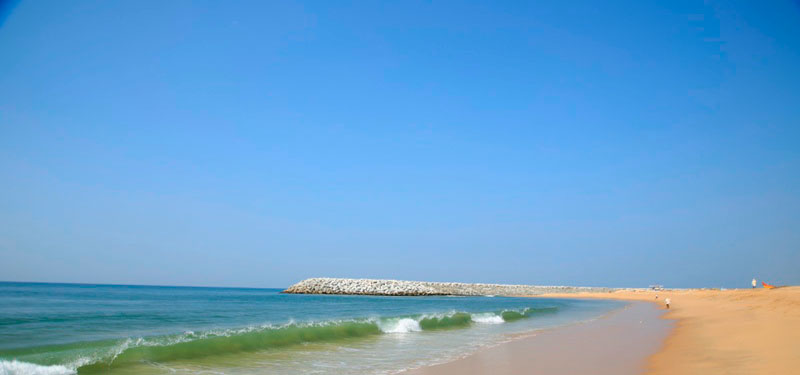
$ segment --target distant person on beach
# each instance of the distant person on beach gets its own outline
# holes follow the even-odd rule
[[[751,283],[752,287],[752,288],[756,288],[757,282],[755,278],[753,278]]]
[[[666,308],[669,309],[670,307],[670,298],[666,298],[665,301]]]

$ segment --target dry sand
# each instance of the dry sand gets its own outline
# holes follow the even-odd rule
[[[628,300],[654,301],[657,293],[659,304],[663,307],[664,298],[671,298],[671,308],[664,318],[677,320],[676,327],[665,341],[662,349],[648,359],[648,374],[692,375],[697,374],[800,374],[800,287],[786,287],[777,289],[697,290],[642,291],[620,291],[608,293],[591,293],[556,295],[547,295],[551,297],[580,298],[608,298]]]

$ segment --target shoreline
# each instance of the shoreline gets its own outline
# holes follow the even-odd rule
[[[725,290],[697,289],[653,291],[645,290],[630,290],[605,293],[582,293],[566,295],[545,295],[551,297],[574,298],[593,298],[648,301],[659,304],[662,309],[665,298],[671,298],[671,307],[663,317],[676,321],[675,328],[666,339],[661,350],[649,357],[647,374],[786,374],[796,372],[800,364],[800,287],[784,287],[776,289],[737,289]]]
[[[524,373],[547,374],[558,374],[631,375],[640,374],[645,367],[648,356],[658,351],[673,326],[673,322],[661,319],[662,312],[650,304],[637,301],[628,301],[628,305],[591,320],[526,333],[498,345],[482,349],[454,361],[403,371],[400,375],[476,375],[481,374],[508,375]]]
[[[531,298],[612,299],[646,304],[659,312],[658,320],[672,324],[653,352],[642,355],[643,365],[636,373],[657,375],[758,374],[787,374],[796,372],[800,364],[800,287],[783,287],[776,289],[733,289],[729,290],[695,289],[665,290],[628,289],[605,292],[551,293],[525,296]],[[619,341],[631,340],[631,331],[618,331],[625,340],[611,338],[607,335],[575,334],[579,339],[565,341],[554,338],[556,331],[567,330],[561,334],[572,334],[568,326],[541,333],[480,351],[453,362],[407,371],[402,375],[425,375],[546,373],[552,375],[589,373],[596,374],[621,374],[619,366],[637,359],[620,355],[618,350],[608,354],[605,362],[585,359],[587,353],[604,352]],[[565,355],[574,352],[575,345],[587,344],[580,356]],[[603,324],[605,317],[579,326],[590,327],[596,322]],[[671,298],[671,307],[668,311],[664,306],[665,298]],[[575,369],[590,362],[590,369]],[[627,317],[627,321],[619,324],[632,324],[631,317]],[[532,362],[530,358],[537,358],[540,362]]]

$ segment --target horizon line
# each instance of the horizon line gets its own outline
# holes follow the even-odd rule
[[[79,282],[59,282],[37,281],[22,281],[0,280],[0,283],[38,284],[74,285],[95,286],[118,286],[141,287],[151,287],[184,288],[206,288],[229,289],[286,289],[286,287],[252,287],[230,286],[220,286],[198,285],[172,285],[150,284],[134,284],[112,283],[101,283]]]

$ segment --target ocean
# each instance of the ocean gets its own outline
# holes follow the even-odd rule
[[[625,306],[623,302],[603,300],[539,299],[499,297],[395,297],[280,294],[281,289],[139,286],[0,282],[0,375],[30,374],[394,374],[406,369],[435,364],[459,358],[480,349],[545,329],[593,319]]]

